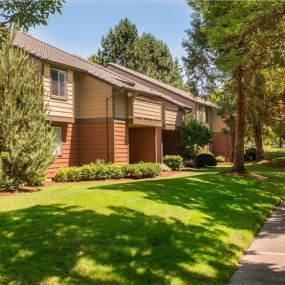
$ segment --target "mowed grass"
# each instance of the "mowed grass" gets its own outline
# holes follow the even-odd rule
[[[220,168],[182,173],[177,176],[163,179],[123,182],[95,182],[57,185],[44,188],[39,192],[0,197],[0,284],[115,284],[151,284],[226,284],[230,277],[242,253],[246,249],[266,218],[285,195],[285,169],[273,169],[259,164],[248,166],[249,170],[271,177],[268,181],[260,181],[247,178],[219,174]]]

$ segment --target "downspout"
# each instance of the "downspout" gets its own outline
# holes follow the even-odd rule
[[[105,110],[106,116],[105,120],[106,126],[106,140],[107,154],[106,152],[107,156],[107,160],[108,162],[110,161],[109,144],[109,119],[108,104],[108,100],[113,97],[113,93],[112,95],[106,97],[105,100],[106,100],[105,104],[106,108]]]

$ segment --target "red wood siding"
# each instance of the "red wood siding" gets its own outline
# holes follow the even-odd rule
[[[212,147],[212,151],[215,156],[220,155],[224,156],[225,157],[227,161],[232,161],[232,145],[230,136],[226,135],[222,133],[214,133],[213,138]]]
[[[135,163],[140,161],[149,162],[154,162],[156,161],[155,156],[155,128],[153,127],[147,127],[145,128],[129,128],[129,137],[130,159],[130,163]]]
[[[107,123],[91,123],[89,124],[79,124],[79,146],[80,160],[80,164],[87,164],[93,162],[97,159],[103,159],[106,161],[113,161],[113,123],[108,123],[108,133],[107,131]],[[107,140],[107,133],[109,138]]]
[[[50,167],[49,166],[48,173],[48,178],[52,178],[58,169],[62,167],[67,167],[73,165],[77,165],[79,161],[78,144],[78,129],[76,124],[70,123],[56,123],[51,124],[55,127],[61,127],[62,133],[62,154],[56,158],[56,159]]]
[[[128,133],[128,127],[125,122],[120,122],[116,121],[114,124],[114,151],[115,149],[114,158],[114,162],[127,164],[129,161],[129,152]]]

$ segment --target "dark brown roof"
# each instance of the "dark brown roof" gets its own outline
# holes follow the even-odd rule
[[[108,83],[119,88],[123,88],[129,91],[138,92],[142,92],[142,93],[156,96],[171,102],[179,106],[179,107],[191,109],[191,107],[184,104],[164,94],[142,84],[133,81],[112,71],[111,71],[106,68],[78,57],[70,54],[32,37],[28,35],[24,34],[20,32],[15,32],[14,39],[14,45],[24,49],[31,55],[37,58],[47,62],[61,64],[67,67],[84,72]]]
[[[109,63],[105,65],[108,69],[108,66],[116,68],[134,76],[157,86],[164,89],[176,94],[182,97],[201,104],[214,107],[218,107],[215,104],[209,101],[197,96],[195,96],[191,94],[190,93],[175,87],[153,78],[133,70],[117,64],[111,63]]]

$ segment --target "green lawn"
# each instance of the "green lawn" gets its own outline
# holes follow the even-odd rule
[[[235,267],[236,263],[265,219],[285,194],[285,169],[271,169],[261,165],[251,165],[248,169],[271,177],[265,182],[219,174],[217,169],[187,172],[171,178],[129,182],[101,182],[69,184],[47,187],[36,193],[26,193],[10,196],[0,197],[0,284],[105,284],[145,284],[149,285],[158,284],[226,284]]]

